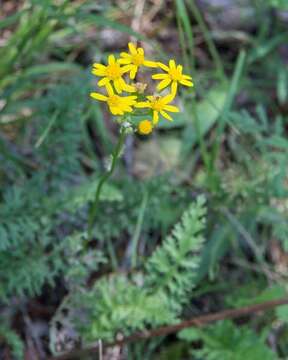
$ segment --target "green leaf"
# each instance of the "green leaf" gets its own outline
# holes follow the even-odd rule
[[[277,307],[275,311],[276,313],[277,318],[283,322],[288,323],[288,305],[285,305]]]
[[[188,154],[191,149],[195,144],[199,140],[204,137],[207,133],[215,124],[219,116],[222,112],[227,98],[228,90],[226,86],[217,86],[208,91],[204,99],[196,103],[196,110],[191,107],[194,105],[187,101],[185,108],[183,111],[184,115],[187,120],[187,126],[184,131],[183,138],[183,153]]]
[[[105,27],[109,27],[113,29],[127,34],[135,37],[140,40],[147,41],[147,38],[139,33],[135,31],[130,27],[113,20],[108,19],[108,18],[101,15],[98,15],[86,13],[81,13],[81,11],[77,17],[78,19],[88,24],[95,24],[100,25]]]
[[[20,11],[12,15],[8,16],[5,18],[0,20],[0,30],[16,23],[21,17],[24,13],[24,11]]]
[[[222,110],[224,106],[227,95],[227,89],[224,87],[219,87],[213,89],[209,91],[205,97],[205,99],[197,103],[196,111],[199,119],[200,119],[199,123],[199,127],[200,135],[203,136],[209,131],[216,121]]]

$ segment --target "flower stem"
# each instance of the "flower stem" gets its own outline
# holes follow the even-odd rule
[[[113,173],[115,169],[117,162],[120,157],[123,146],[125,141],[126,135],[125,129],[121,128],[120,132],[120,136],[117,144],[112,154],[112,162],[110,167],[107,172],[104,173],[100,179],[96,190],[94,201],[89,211],[88,222],[88,241],[91,241],[93,227],[98,208],[101,193],[103,186]]]

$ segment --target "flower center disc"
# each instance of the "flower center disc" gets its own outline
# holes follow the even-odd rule
[[[132,60],[133,64],[138,66],[142,64],[143,64],[144,60],[144,56],[140,54],[137,54],[132,56]]]
[[[107,101],[110,106],[115,107],[119,106],[120,100],[119,102],[119,97],[117,95],[113,95],[109,97],[108,101]]]
[[[114,64],[112,65],[108,65],[106,69],[106,76],[109,78],[113,80],[119,78],[121,75],[120,68],[118,64]]]
[[[172,80],[177,81],[181,80],[182,76],[182,74],[176,69],[170,69],[169,72],[169,74]]]
[[[161,101],[161,99],[154,99],[156,100],[152,101],[151,106],[152,109],[157,111],[161,111],[163,107],[163,105]]]

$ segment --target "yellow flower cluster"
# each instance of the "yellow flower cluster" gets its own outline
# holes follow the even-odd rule
[[[119,59],[115,59],[113,55],[108,55],[108,65],[97,63],[93,64],[92,74],[101,78],[98,82],[98,87],[106,87],[106,95],[97,92],[93,92],[89,95],[94,99],[106,102],[110,111],[114,115],[118,115],[122,116],[134,126],[133,120],[133,116],[150,116],[152,120],[146,119],[140,121],[137,128],[140,134],[147,135],[152,132],[153,128],[159,121],[159,115],[168,120],[173,121],[168,112],[179,112],[179,107],[170,104],[175,98],[179,84],[189,87],[193,86],[192,78],[188,75],[182,74],[183,67],[176,64],[174,60],[170,60],[168,65],[158,62],[147,60],[145,56],[144,49],[140,47],[137,48],[133,43],[128,43],[129,53],[122,52]],[[147,84],[135,83],[134,81],[139,70],[142,67],[154,68],[159,68],[165,72],[151,75],[153,80],[161,80],[156,87],[157,94],[149,95],[145,95]],[[170,89],[169,93],[165,95],[160,94],[168,86]],[[129,74],[130,84],[125,80],[124,76]],[[129,95],[122,96],[123,91]],[[146,114],[143,109],[147,109]]]

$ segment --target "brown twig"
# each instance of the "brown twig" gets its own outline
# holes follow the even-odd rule
[[[112,343],[105,344],[105,347],[120,346],[130,342],[134,342],[138,340],[143,340],[155,337],[168,335],[190,327],[198,327],[217,321],[227,319],[233,319],[253,313],[271,309],[277,306],[288,304],[288,298],[284,298],[277,300],[269,301],[259,304],[244,307],[237,309],[230,309],[211,314],[203,315],[190,319],[174,325],[165,326],[143,332],[136,333],[130,336],[123,338]],[[96,344],[84,349],[72,351],[62,355],[50,358],[49,360],[61,360],[82,359],[85,354],[98,352],[98,345]]]
[[[32,357],[36,359],[44,360],[46,356],[40,340],[39,335],[35,329],[35,327],[28,313],[27,308],[26,306],[21,305],[21,310],[25,327],[26,341],[28,345],[28,349],[26,350],[31,354],[29,355],[31,359],[32,360]],[[33,351],[33,356],[32,354]]]

